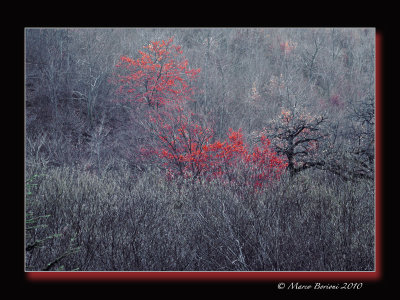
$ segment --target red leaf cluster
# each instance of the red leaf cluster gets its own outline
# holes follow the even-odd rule
[[[182,103],[186,101],[191,100],[190,96],[192,92],[190,84],[197,76],[201,69],[189,69],[188,62],[182,55],[181,47],[172,44],[174,38],[171,38],[167,41],[155,41],[145,46],[143,51],[139,51],[140,58],[134,59],[124,56],[120,57],[120,61],[116,66],[118,69],[117,82],[119,95],[126,101],[130,101],[136,103],[146,103],[149,107],[158,108],[170,103]]]
[[[208,181],[221,180],[226,183],[231,182],[248,185],[258,188],[278,180],[285,169],[287,165],[286,161],[270,149],[270,141],[264,137],[261,138],[259,144],[255,145],[252,149],[245,143],[241,129],[237,131],[230,129],[227,139],[224,141],[216,140],[210,143],[213,133],[211,129],[200,126],[183,114],[176,118],[162,118],[158,120],[157,128],[161,128],[162,133],[159,138],[163,146],[158,153],[159,157],[163,159],[169,178],[174,178],[180,176],[187,178],[201,178]],[[173,125],[164,123],[165,120],[174,121]]]

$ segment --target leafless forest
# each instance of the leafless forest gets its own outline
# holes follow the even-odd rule
[[[375,150],[375,28],[25,28],[25,265],[27,271],[167,271],[372,271],[375,267],[375,205],[374,178]]]

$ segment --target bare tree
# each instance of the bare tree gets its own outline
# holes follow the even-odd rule
[[[276,119],[270,122],[260,134],[264,134],[271,139],[276,150],[280,154],[286,156],[288,163],[288,170],[291,176],[311,167],[322,166],[324,163],[321,153],[320,144],[327,134],[324,130],[323,125],[326,120],[326,116],[315,116],[300,110],[290,110],[282,109],[281,115]]]
[[[69,46],[70,37],[68,31],[64,29],[35,29],[26,29],[26,39],[30,46],[35,43],[36,47],[26,49],[26,57],[28,64],[26,64],[28,74],[36,69],[40,71],[37,77],[41,80],[39,81],[41,95],[46,96],[53,106],[54,120],[58,122],[59,112],[59,103],[62,97],[65,98],[68,93],[68,85],[71,73],[71,54]]]
[[[116,38],[111,29],[77,29],[74,33],[74,43],[76,70],[76,79],[74,84],[73,97],[75,99],[81,101],[85,104],[88,123],[91,129],[94,125],[99,115],[98,110],[100,110],[100,101],[104,102],[108,96],[112,86],[109,84],[108,80],[111,76],[113,69],[118,57],[115,51],[116,44],[112,42]]]

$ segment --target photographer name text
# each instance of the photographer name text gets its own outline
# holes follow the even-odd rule
[[[283,289],[290,290],[337,290],[341,289],[350,290],[358,290],[362,288],[363,287],[363,283],[358,283],[348,282],[331,284],[327,283],[321,283],[317,282],[313,284],[302,284],[298,282],[285,283],[281,282],[280,284],[279,282],[277,288],[283,290]]]

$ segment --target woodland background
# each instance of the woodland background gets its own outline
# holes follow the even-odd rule
[[[375,84],[375,30],[371,28],[26,28],[25,33],[25,140],[26,200],[25,229],[26,270],[172,270],[219,271],[374,270],[375,249],[374,198]]]

